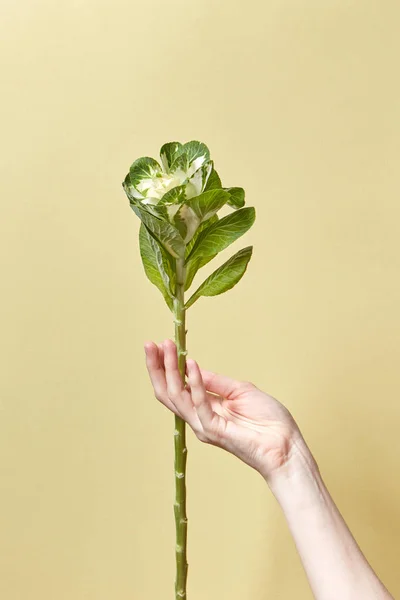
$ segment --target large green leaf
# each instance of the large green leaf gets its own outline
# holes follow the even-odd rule
[[[202,193],[186,201],[186,205],[190,207],[199,218],[201,222],[205,221],[215,214],[219,210],[229,201],[230,197],[229,193],[221,189],[214,189]]]
[[[172,225],[165,221],[158,218],[149,212],[138,203],[131,202],[130,205],[133,210],[141,220],[153,236],[170,254],[176,258],[185,256],[185,244],[180,234]]]
[[[173,296],[175,292],[175,284],[176,278],[173,264],[173,260],[157,242],[143,223],[140,224],[139,237],[140,252],[145,272],[148,278],[162,293],[167,304],[171,311],[173,311]]]
[[[189,288],[198,269],[206,264],[219,253],[241,236],[251,227],[255,219],[255,211],[254,207],[245,207],[227,215],[202,231],[197,238],[187,259],[186,268],[186,284],[185,289]]]
[[[232,187],[230,188],[222,188],[231,194],[230,195],[230,200],[226,203],[236,209],[238,208],[242,208],[245,204],[245,192],[243,188],[237,187]]]
[[[252,245],[241,250],[234,255],[227,261],[212,273],[199,287],[185,304],[185,308],[189,308],[196,300],[202,296],[214,296],[225,292],[235,286],[245,273],[247,266],[252,254]]]
[[[160,152],[160,156],[164,169],[167,173],[170,172],[171,165],[172,165],[177,155],[181,152],[182,148],[182,144],[179,142],[168,142],[161,147]]]

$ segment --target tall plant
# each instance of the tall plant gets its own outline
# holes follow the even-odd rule
[[[186,367],[186,311],[202,296],[215,296],[232,288],[244,274],[252,254],[252,245],[241,249],[206,278],[185,302],[185,293],[191,286],[197,272],[249,229],[255,220],[255,208],[245,206],[245,194],[243,188],[237,187],[224,188],[205,144],[198,141],[190,141],[184,144],[177,142],[168,142],[160,148],[160,162],[148,156],[139,158],[133,162],[122,184],[132,209],[141,221],[139,236],[140,252],[146,275],[151,282],[158,287],[174,317],[175,332],[179,369],[184,384]],[[175,453],[175,498],[174,509],[176,528],[176,565],[175,600],[186,598],[187,570],[187,539],[186,486],[185,481],[187,456],[185,422],[175,415],[174,445]],[[218,213],[223,206],[229,206],[234,210],[220,219]]]

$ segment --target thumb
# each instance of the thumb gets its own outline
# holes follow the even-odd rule
[[[233,396],[238,390],[241,386],[241,382],[232,378],[225,376],[215,372],[203,369],[200,369],[202,378],[206,389],[211,392],[219,395],[225,398],[229,398]]]

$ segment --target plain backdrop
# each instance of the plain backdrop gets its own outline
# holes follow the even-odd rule
[[[172,598],[175,573],[173,503],[173,416],[154,399],[144,364],[143,342],[147,339],[158,341],[173,335],[173,320],[158,291],[145,278],[138,250],[138,222],[120,186],[133,160],[144,155],[156,157],[163,142],[198,140],[207,143],[224,186],[244,186],[248,205],[256,207],[256,225],[212,264],[212,269],[244,245],[254,244],[254,253],[245,277],[235,289],[220,297],[200,299],[188,314],[188,352],[201,366],[256,383],[290,408],[316,457],[328,487],[368,559],[394,595],[400,594],[399,569],[400,541],[400,315],[399,161],[400,157],[399,3],[395,1],[284,1],[82,0],[1,0],[0,17],[1,108],[0,331],[0,596],[6,600],[154,600]],[[188,435],[189,600],[311,599],[311,591],[279,507],[259,474],[222,450],[201,444],[190,431]]]

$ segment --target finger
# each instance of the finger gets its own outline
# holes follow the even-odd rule
[[[187,359],[188,376],[192,400],[201,423],[205,431],[210,428],[215,414],[208,400],[206,391],[200,370],[195,360],[191,359]]]
[[[217,394],[225,398],[229,398],[233,397],[235,393],[242,390],[245,385],[245,383],[209,370],[200,369],[205,388],[209,391]]]
[[[179,371],[176,344],[171,340],[166,339],[163,343],[165,372],[167,384],[167,392],[170,400],[176,408],[181,416],[191,427],[197,436],[203,429],[192,400],[190,387],[183,382]]]
[[[173,402],[179,397],[183,390],[184,386],[180,372],[179,373],[177,350],[175,343],[172,340],[168,339],[163,342],[165,372],[168,395]]]
[[[146,357],[146,365],[154,391],[156,398],[170,410],[179,416],[181,416],[178,410],[168,397],[165,373],[161,359],[162,354],[160,352],[159,346],[153,342],[146,342],[144,346]]]

